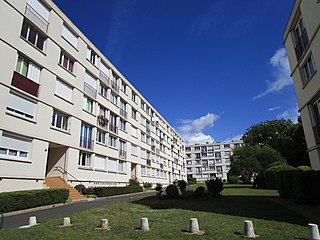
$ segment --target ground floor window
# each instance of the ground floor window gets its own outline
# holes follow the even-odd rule
[[[0,141],[0,158],[9,159],[11,159],[17,161],[30,161],[29,159],[29,155],[31,144],[31,139],[26,138],[21,136],[15,135],[9,133],[3,132]]]
[[[91,167],[91,154],[86,152],[80,151],[79,158],[78,166],[79,165],[80,166],[87,167]]]

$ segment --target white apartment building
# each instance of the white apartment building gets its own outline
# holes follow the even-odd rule
[[[0,0],[0,64],[1,68],[0,77],[0,192],[30,189],[42,189],[46,177],[61,177],[72,185],[82,183],[88,186],[117,186],[124,185],[134,176],[141,182],[169,184],[176,179],[186,179],[185,152],[185,142],[170,125],[112,64],[64,14],[51,0]]]
[[[227,174],[230,169],[230,157],[232,154],[232,149],[236,147],[240,147],[243,145],[243,141],[233,141],[229,142],[221,142],[201,144],[186,145],[186,156],[187,176],[189,177],[196,178],[198,182],[205,181],[209,179],[215,178],[219,178],[223,180],[227,180]]]
[[[320,0],[296,0],[283,36],[287,52],[291,70],[291,74],[294,84],[298,101],[299,109],[302,121],[312,169],[320,170],[320,74],[317,69],[320,69]]]

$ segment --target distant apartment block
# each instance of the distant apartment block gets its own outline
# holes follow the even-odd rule
[[[185,150],[184,141],[161,115],[64,14],[51,0],[1,0],[0,5],[0,67],[0,192],[27,189],[42,189],[46,177],[60,177],[72,185],[81,183],[88,186],[117,186],[124,185],[132,178],[136,178],[141,182],[169,184],[176,179],[186,179]]]
[[[291,72],[298,101],[299,108],[307,143],[308,151],[311,163],[312,169],[320,170],[320,73],[317,71],[320,70],[320,0],[296,0],[286,27],[285,32],[283,37],[284,39],[290,65]]]
[[[230,142],[223,142],[200,144],[190,145],[186,145],[186,159],[187,173],[188,177],[192,177],[197,179],[197,181],[203,181],[214,178],[219,178],[223,180],[227,180],[227,174],[230,169],[230,158],[232,154],[232,150],[236,147],[240,147],[243,145],[243,141],[232,141]]]

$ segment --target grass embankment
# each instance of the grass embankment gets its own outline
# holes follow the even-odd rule
[[[70,216],[73,226],[66,228],[56,227],[62,223],[62,218],[56,218],[29,229],[22,229],[0,230],[0,239],[121,239],[225,239],[242,239],[243,224],[244,220],[249,219],[253,221],[256,233],[260,235],[259,239],[300,239],[306,237],[307,229],[307,222],[300,216],[270,201],[273,198],[277,198],[277,192],[270,190],[263,190],[253,189],[248,186],[240,185],[226,185],[221,199],[168,200],[160,200],[155,197],[150,197],[131,200],[133,201],[116,203],[103,207],[77,213]],[[189,219],[195,216],[199,221],[200,229],[206,232],[201,236],[187,234]],[[145,233],[138,230],[140,218],[148,217],[151,230]],[[111,226],[111,230],[107,232],[95,230],[102,218],[107,218]]]

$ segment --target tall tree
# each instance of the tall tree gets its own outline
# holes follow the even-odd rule
[[[243,137],[243,142],[247,145],[269,146],[276,150],[280,152],[282,156],[286,159],[288,164],[294,166],[306,165],[310,165],[309,157],[306,151],[307,150],[306,143],[302,126],[301,121],[295,124],[290,120],[280,119],[282,120],[275,120],[267,121],[252,125],[251,127],[247,129]]]
[[[250,182],[252,178],[256,174],[264,171],[269,164],[275,162],[283,162],[285,161],[279,152],[268,146],[262,146],[262,147],[255,145],[253,146],[247,145],[239,148],[235,148],[231,157],[231,166],[230,170],[228,174],[232,176],[240,176],[244,182]]]

